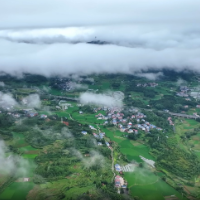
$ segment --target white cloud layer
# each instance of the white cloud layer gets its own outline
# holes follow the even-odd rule
[[[90,152],[90,156],[89,158],[85,158],[81,153],[81,152],[75,149],[71,149],[72,153],[80,159],[85,167],[88,168],[93,167],[91,166],[97,165],[101,167],[105,167],[105,160],[103,156],[98,152],[94,150],[91,150]]]
[[[159,70],[165,68],[173,69],[179,71],[187,69],[200,72],[199,63],[200,65],[200,29],[198,25],[200,22],[200,11],[199,13],[200,2],[196,0],[165,0],[161,1],[155,0],[125,0],[112,0],[108,1],[104,0],[96,2],[89,0],[75,1],[63,0],[45,0],[41,1],[37,0],[33,1],[19,0],[14,1],[10,0],[0,0],[0,18],[4,20],[0,20],[0,71],[15,75],[20,75],[25,72],[46,75],[44,76],[59,75],[64,76],[73,73],[83,74],[100,73],[130,73],[134,74],[150,68]],[[108,45],[96,45],[88,44],[88,42],[100,40]]]

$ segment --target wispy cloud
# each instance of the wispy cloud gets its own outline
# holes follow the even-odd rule
[[[105,160],[103,156],[98,152],[94,150],[91,150],[90,152],[90,156],[87,158],[82,155],[81,152],[75,149],[71,149],[72,153],[80,159],[85,167],[88,168],[93,167],[91,166],[97,165],[101,167],[104,167],[105,165]]]
[[[13,98],[12,94],[8,93],[4,93],[0,92],[0,107],[4,109],[12,109],[13,107],[18,105],[17,101]]]
[[[41,107],[41,103],[40,96],[37,94],[32,94],[28,96],[23,99],[24,102],[26,102],[26,106],[32,108],[40,108]]]
[[[118,98],[117,94],[116,96],[112,96],[108,93],[101,94],[97,94],[89,92],[85,92],[80,95],[79,99],[82,104],[94,105],[99,106],[116,107],[122,107],[123,105],[122,99]]]
[[[0,82],[0,86],[3,87],[5,86],[5,83],[4,82]]]
[[[162,72],[157,72],[159,73],[136,73],[135,75],[139,77],[143,77],[148,79],[151,80],[155,80],[161,78],[162,78],[163,74]]]
[[[5,173],[3,174],[9,174],[9,175],[17,173],[18,176],[26,176],[28,172],[29,168],[30,170],[30,165],[28,161],[17,155],[11,154],[11,155],[7,157],[6,154],[6,153],[8,150],[8,148],[4,142],[5,141],[0,140],[0,171],[3,172]]]

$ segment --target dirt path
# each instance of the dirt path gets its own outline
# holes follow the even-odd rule
[[[111,169],[113,173],[113,182],[115,177],[114,166],[114,162],[113,151],[115,151],[111,148],[110,147],[111,152],[111,156],[112,162]],[[98,124],[96,124],[97,128],[100,134],[100,132],[101,132]]]
[[[70,113],[69,115],[70,119],[74,121],[75,120],[71,117]]]
[[[99,127],[98,124],[94,124],[96,125],[99,132],[100,133],[101,132]]]
[[[110,149],[111,151],[112,164],[111,168],[113,173],[113,182],[115,177],[114,166],[114,162],[113,153],[113,149]]]

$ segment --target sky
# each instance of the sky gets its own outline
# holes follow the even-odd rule
[[[200,72],[200,26],[200,14],[199,10],[200,6],[200,1],[196,0],[161,0],[112,0],[108,1],[76,0],[72,1],[66,0],[45,0],[41,1],[37,0],[33,1],[21,0],[0,0],[0,71],[19,76],[23,73],[33,73],[48,76],[58,75],[63,76],[70,74],[113,73],[139,74],[141,76],[141,72],[150,68],[161,70],[165,68],[173,69],[179,71],[189,69],[196,72]],[[105,45],[96,45],[88,43],[97,40],[105,42]]]

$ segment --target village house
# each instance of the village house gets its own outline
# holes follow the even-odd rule
[[[87,132],[85,131],[80,132],[84,135],[87,135]]]
[[[19,118],[20,118],[20,114],[17,113],[13,114],[15,113],[11,114],[14,116],[12,117]],[[1,114],[1,110],[0,112]]]
[[[94,126],[89,125],[89,128],[93,130],[96,130],[96,128],[92,127]]]
[[[30,179],[28,178],[23,178],[24,183],[25,182],[29,182]]]
[[[128,129],[132,127],[133,126],[128,124],[127,127]]]
[[[120,129],[121,132],[125,132],[126,130],[127,129],[123,127],[121,128]]]
[[[121,171],[121,166],[119,164],[115,164],[115,170],[119,172]]]
[[[129,129],[128,132],[129,133],[133,133],[133,129]]]
[[[100,138],[99,135],[98,135],[95,133],[93,133],[93,136],[98,139]]]
[[[121,176],[117,175],[115,178],[115,187],[119,187],[118,188],[124,185],[124,180]]]
[[[105,133],[99,133],[100,140],[101,139],[103,139],[105,135]]]
[[[109,147],[111,145],[107,142],[104,143]]]
[[[117,124],[117,120],[115,119],[113,119],[112,122],[115,126]]]
[[[40,114],[40,118],[45,119],[47,118],[47,115],[42,114],[41,116]]]
[[[34,117],[38,115],[38,113],[34,111],[29,111],[31,112],[26,112],[27,116],[30,117]]]

